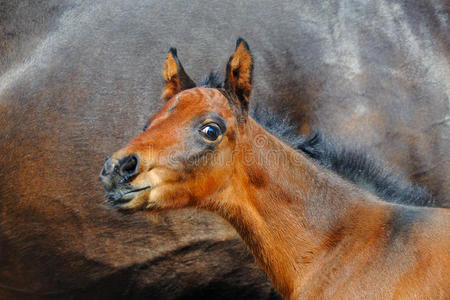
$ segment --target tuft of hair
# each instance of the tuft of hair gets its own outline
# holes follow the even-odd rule
[[[220,73],[216,71],[212,71],[201,81],[199,85],[200,87],[215,88],[219,89],[223,88],[223,79]]]
[[[297,127],[291,125],[287,117],[281,117],[266,109],[257,108],[252,110],[251,115],[261,126],[271,133],[287,143],[296,150],[301,151],[316,162],[346,179],[377,196],[381,199],[388,202],[406,205],[419,206],[427,206],[431,207],[435,206],[435,201],[425,188],[417,186],[406,180],[404,176],[397,174],[392,170],[384,165],[365,151],[361,149],[338,146],[336,142],[332,139],[317,131],[308,136],[304,136],[300,134]]]

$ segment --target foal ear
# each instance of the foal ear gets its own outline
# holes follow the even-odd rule
[[[165,82],[165,86],[161,96],[161,98],[167,101],[173,96],[183,90],[195,87],[195,83],[191,79],[186,73],[182,65],[177,56],[177,52],[176,48],[170,48],[163,68],[163,74]]]
[[[252,84],[253,60],[247,43],[244,39],[238,38],[235,51],[229,60],[226,69],[225,89],[235,95],[239,99],[241,107],[244,112],[248,111],[250,92],[251,94]]]

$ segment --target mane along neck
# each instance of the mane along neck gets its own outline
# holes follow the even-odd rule
[[[320,271],[325,257],[330,256],[342,244],[348,245],[353,243],[341,243],[350,239],[358,239],[365,244],[371,237],[371,230],[382,224],[388,213],[387,208],[389,204],[378,201],[373,197],[318,166],[296,151],[264,130],[250,117],[240,133],[248,136],[247,142],[240,142],[238,155],[246,155],[247,159],[239,158],[229,184],[221,193],[214,205],[207,207],[226,219],[233,225],[283,296],[289,298],[296,296],[298,291],[316,272]],[[366,222],[364,230],[352,230],[358,222]],[[366,219],[369,214],[371,220]]]

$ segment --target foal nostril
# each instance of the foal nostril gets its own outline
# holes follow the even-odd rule
[[[124,157],[117,162],[114,163],[112,158],[109,157],[106,159],[99,178],[100,181],[103,185],[106,190],[110,190],[115,187],[119,184],[124,184],[129,182],[138,175],[139,171],[139,157],[135,154],[131,154],[128,156]]]
[[[110,157],[107,157],[105,160],[101,173],[102,176],[106,176],[112,172],[113,170],[113,166],[112,161]]]
[[[123,158],[119,161],[119,175],[123,177],[123,181],[127,181],[133,177],[135,175],[137,175],[139,167],[139,160],[137,155],[136,154],[132,154],[128,156]]]

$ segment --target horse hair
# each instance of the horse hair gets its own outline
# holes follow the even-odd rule
[[[218,89],[223,88],[223,79],[220,73],[216,71],[215,72],[211,72],[203,79],[199,85],[201,87],[213,88],[217,88]]]
[[[293,148],[304,153],[310,158],[319,164],[377,196],[381,199],[388,202],[407,205],[420,206],[435,206],[434,200],[425,188],[417,186],[408,181],[404,176],[396,173],[362,149],[340,146],[331,138],[316,130],[308,136],[304,136],[300,134],[298,128],[292,125],[287,117],[282,117],[267,109],[261,108],[257,105],[251,109],[250,114],[262,127],[288,144]],[[223,88],[223,79],[218,72],[211,72],[200,84],[200,86],[212,88]]]

